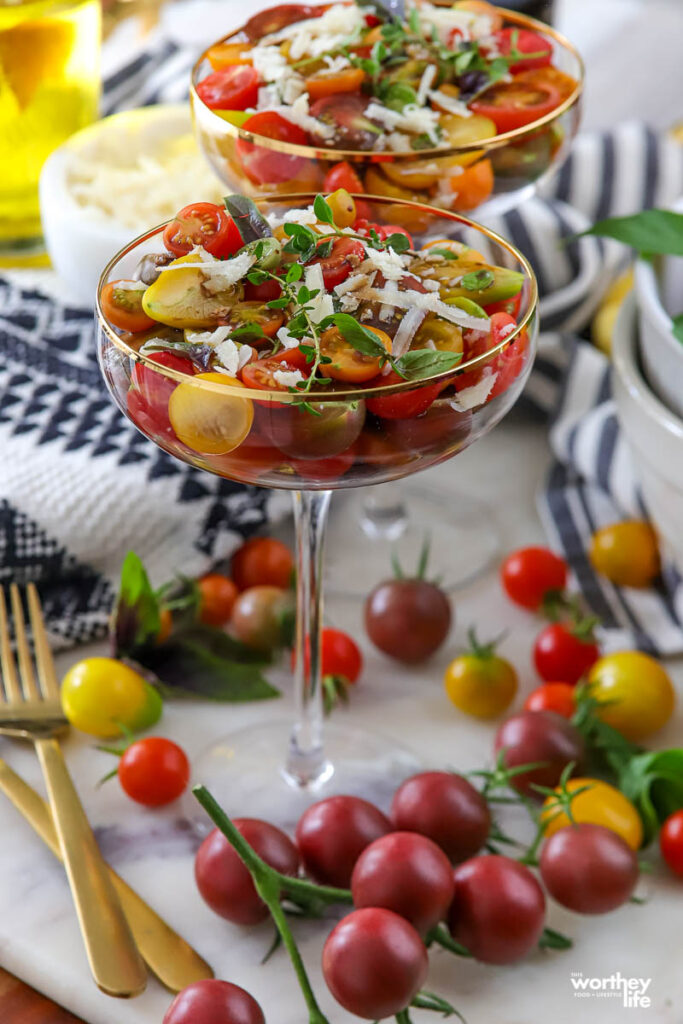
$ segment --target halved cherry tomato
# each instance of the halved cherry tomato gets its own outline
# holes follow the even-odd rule
[[[377,397],[368,399],[366,404],[369,411],[380,418],[387,419],[406,419],[419,416],[427,411],[444,387],[444,382],[429,384],[397,394]],[[395,370],[376,379],[376,386],[387,386],[400,383],[403,379]]]
[[[206,56],[214,70],[221,70],[230,66],[250,64],[252,59],[251,56],[251,44],[244,42],[222,42],[210,47],[206,54]]]
[[[172,431],[168,410],[169,398],[177,386],[176,381],[140,363],[135,363],[132,374],[132,381],[136,390],[129,392],[129,412],[136,423],[135,409],[143,409],[151,425],[157,430],[164,432]],[[148,356],[151,361],[159,365],[190,376],[195,376],[195,367],[192,361],[168,351],[161,351]],[[139,395],[138,405],[131,403],[134,393]]]
[[[561,682],[550,682],[537,687],[527,698],[524,704],[524,709],[530,711],[551,711],[571,720],[576,709],[575,697],[576,693],[575,687],[567,683]]]
[[[474,113],[490,118],[495,123],[499,133],[505,133],[533,123],[551,113],[563,101],[559,89],[549,82],[533,84],[518,77],[511,82],[501,82],[493,85],[471,103],[471,108]]]
[[[305,79],[305,87],[312,102],[325,97],[342,94],[359,92],[365,78],[365,73],[361,68],[353,67],[348,67],[336,72],[323,70],[317,74]]]
[[[146,315],[142,307],[142,296],[145,290],[145,285],[141,282],[135,282],[140,286],[133,290],[120,287],[121,281],[110,282],[103,288],[100,298],[103,314],[112,325],[120,330],[132,333],[136,333],[146,330],[155,325],[155,321]]]
[[[548,87],[554,89],[559,93],[561,101],[567,99],[576,89],[577,81],[571,76],[549,64],[549,66],[527,70],[517,75],[515,81],[525,83],[530,86]]]
[[[493,38],[497,54],[507,57],[514,51],[524,55],[521,59],[509,65],[509,71],[513,74],[523,71],[544,66],[551,63],[553,50],[551,42],[539,34],[530,30],[508,27],[494,33]]]
[[[383,130],[366,116],[365,112],[371,98],[348,92],[339,96],[327,94],[314,102],[310,109],[311,116],[333,127],[334,135],[331,140],[322,136],[314,136],[318,142],[329,147],[356,150],[371,150],[376,140]]]
[[[197,95],[209,108],[219,110],[243,110],[256,105],[260,78],[256,69],[249,65],[235,64],[213,72],[195,86]]]
[[[466,330],[463,335],[466,359],[469,360],[481,355],[500,344],[510,332],[510,327],[516,326],[516,322],[513,317],[506,313],[497,313],[490,318],[488,332],[481,331]],[[508,370],[503,365],[499,365],[501,358],[509,349],[505,349],[501,354],[492,361],[487,362],[486,366],[499,375],[496,379],[489,395],[489,399],[506,388],[511,381],[513,371],[520,372],[517,362]],[[485,366],[480,366],[474,369],[460,374],[455,380],[455,389],[461,391],[478,383],[481,379]],[[499,377],[505,374],[505,384],[499,384]]]
[[[493,191],[494,183],[494,176],[491,161],[487,159],[482,159],[451,178],[451,186],[455,195],[451,205],[453,209],[459,211],[466,211],[473,210],[487,200]]]
[[[241,380],[248,388],[266,390],[274,390],[287,391],[287,386],[277,381],[274,375],[277,371],[300,371],[304,377],[309,377],[310,369],[305,354],[298,348],[284,350],[270,357],[247,364],[241,372]]]
[[[490,317],[495,313],[503,312],[509,315],[516,319],[520,312],[522,293],[521,291],[511,298],[488,304],[482,307],[488,316]]]
[[[212,255],[218,258],[225,258],[235,253],[243,244],[240,234],[233,220],[221,206],[207,202],[200,202],[183,207],[163,231],[163,244],[176,258],[187,254],[196,246],[201,246]]]
[[[301,478],[315,480],[319,479],[334,480],[344,475],[352,466],[356,459],[356,454],[353,448],[336,456],[318,460],[291,459],[290,464]]]
[[[291,24],[304,20],[321,16],[327,8],[323,5],[312,6],[308,5],[282,4],[267,9],[251,17],[244,26],[244,30],[250,40],[257,40],[264,36],[277,32]]]
[[[365,247],[359,240],[348,237],[340,237],[334,241],[331,252],[328,256],[312,260],[312,264],[321,264],[325,289],[329,291],[346,279],[351,274],[352,270],[365,260]]]
[[[332,362],[324,364],[323,368],[326,375],[336,380],[359,383],[370,380],[378,374],[380,367],[380,358],[361,353],[348,342],[337,327],[330,327],[322,333],[320,341],[322,355],[330,358]],[[388,334],[380,329],[369,326],[368,330],[375,334],[387,352],[391,351],[392,341]]]
[[[302,157],[277,152],[239,138],[235,144],[235,149],[246,174],[256,184],[276,184],[288,181],[296,177],[305,166],[306,160]],[[255,135],[296,145],[306,145],[309,138],[303,129],[287,120],[274,111],[263,111],[253,115],[244,122],[242,129]]]
[[[327,194],[343,189],[352,194],[364,193],[365,189],[362,181],[353,166],[347,161],[342,161],[333,165],[326,173],[323,184],[323,192]],[[356,199],[356,213],[358,218],[365,218],[370,216],[370,205],[362,201]]]
[[[284,323],[285,317],[283,311],[270,309],[260,301],[244,301],[235,304],[232,308],[227,322],[231,325],[254,325],[260,327],[266,337],[273,337]],[[256,338],[248,343],[258,347],[260,339]]]

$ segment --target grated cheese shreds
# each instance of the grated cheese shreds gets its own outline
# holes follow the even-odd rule
[[[285,387],[294,387],[298,382],[305,380],[300,370],[296,369],[291,371],[281,370],[275,370],[272,376],[275,381]]]
[[[175,139],[155,148],[154,153],[135,153],[123,143],[120,130],[109,134],[102,132],[96,149],[90,154],[74,152],[67,175],[67,186],[74,200],[92,220],[116,222],[135,231],[141,232],[150,225],[172,218],[178,210],[199,198],[220,204],[224,189],[199,153],[191,136]]]

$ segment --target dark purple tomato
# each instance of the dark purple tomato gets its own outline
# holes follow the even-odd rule
[[[424,983],[428,969],[427,951],[416,930],[402,917],[384,908],[365,908],[354,911],[342,920],[329,935],[323,950],[322,965],[325,981],[333,996],[345,1009],[359,1017],[375,1021],[392,1017],[409,1005]]]
[[[365,623],[368,636],[378,649],[389,656],[405,664],[416,664],[427,659],[442,645],[450,630],[452,615],[449,599],[437,585],[422,579],[392,579],[379,584],[370,594],[365,603]]]
[[[385,435],[389,437],[399,450],[416,454],[453,453],[462,449],[471,432],[472,426],[472,413],[459,411],[453,408],[449,402],[436,400],[423,415],[411,418],[388,420],[385,425]]]
[[[195,878],[201,896],[212,910],[221,917],[240,925],[254,925],[268,918],[268,909],[256,892],[250,873],[232,846],[218,829],[214,829],[205,839],[198,850],[195,861]],[[298,873],[300,864],[299,852],[287,835],[274,826],[260,819],[234,819],[233,823],[246,840],[265,862],[283,874],[294,876]]]
[[[540,766],[512,777],[511,784],[520,792],[539,798],[532,785],[556,787],[563,771],[570,762],[574,762],[578,770],[584,757],[584,744],[580,732],[566,719],[552,711],[523,711],[506,720],[499,728],[495,740],[495,753],[503,752],[503,763],[509,768],[538,762]]]
[[[333,128],[334,132],[331,138],[311,132],[314,143],[333,149],[362,150],[371,150],[382,130],[378,125],[367,117],[365,113],[371,99],[356,93],[330,95],[316,100],[310,108],[311,116]]]
[[[314,804],[304,812],[297,826],[296,841],[307,873],[320,883],[348,888],[356,861],[365,848],[375,840],[391,831],[391,824],[386,816],[374,805],[358,797],[341,795],[331,797]]]
[[[562,828],[545,841],[540,858],[540,875],[550,895],[560,904],[577,913],[600,914],[609,912],[624,904],[632,894],[638,879],[638,863],[636,854],[616,832],[597,824],[580,823]]]
[[[535,947],[543,931],[545,915],[545,899],[539,883],[527,867],[507,857],[496,855],[486,855],[468,860],[455,869],[454,876],[455,886],[454,897],[449,916],[449,925],[452,936],[467,948],[476,959],[489,964],[508,964],[520,959]]]
[[[265,1017],[261,1008],[254,998],[243,988],[225,981],[214,979],[206,979],[194,983],[182,990],[172,1002],[163,1019],[163,1024],[265,1024]]]
[[[491,825],[491,816],[487,803],[479,792],[462,776],[447,772],[433,771],[415,775],[404,782],[395,793],[390,812],[393,825],[398,830],[416,832],[428,837],[441,848],[452,862],[459,863],[473,856],[482,848],[488,837]]]
[[[454,886],[450,862],[441,849],[428,838],[412,832],[394,832],[376,840],[366,848],[357,861],[352,875],[351,886],[354,904],[357,908],[368,907],[382,907],[393,911],[411,923],[420,934],[425,934],[446,917],[452,899]]]

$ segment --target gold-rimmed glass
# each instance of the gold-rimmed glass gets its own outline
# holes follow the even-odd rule
[[[513,11],[499,8],[506,25],[535,31],[553,44],[553,65],[576,80],[575,87],[554,110],[526,126],[488,138],[456,146],[400,152],[347,150],[288,143],[255,135],[232,123],[207,106],[198,96],[196,86],[212,69],[205,52],[194,66],[191,77],[190,98],[197,139],[205,155],[220,178],[231,189],[254,197],[322,190],[326,173],[338,162],[347,161],[353,166],[368,192],[396,199],[397,205],[408,200],[428,204],[456,212],[500,213],[530,196],[543,181],[557,170],[565,158],[578,127],[584,76],[584,66],[579,52],[561,33],[539,21]],[[457,199],[457,175],[460,170],[471,168],[483,161],[490,161],[493,177],[492,189],[484,203],[472,203],[468,197]],[[275,181],[254,183],[245,172],[240,156],[240,145],[258,146],[265,153],[284,155]],[[427,175],[433,181],[423,189],[398,185],[395,180],[387,181],[384,168],[414,165],[418,162],[431,168]],[[244,28],[238,28],[216,43],[248,42]],[[420,229],[410,214],[403,225],[409,229]],[[453,186],[444,190],[443,182],[450,177]]]
[[[133,336],[122,336],[106,321],[100,301],[101,290],[110,279],[130,278],[141,256],[162,250],[162,224],[134,240],[112,259],[101,276],[97,303],[99,360],[105,380],[119,407],[150,440],[186,463],[239,482],[293,491],[297,541],[297,613],[294,723],[281,717],[230,735],[212,745],[194,764],[194,779],[205,782],[230,811],[255,814],[291,823],[310,800],[334,792],[358,792],[384,803],[398,780],[416,769],[416,760],[395,741],[334,726],[324,730],[320,663],[321,583],[324,528],[332,491],[402,478],[448,459],[488,432],[514,404],[531,369],[537,339],[537,284],[527,260],[500,236],[462,217],[427,207],[407,209],[405,213],[421,213],[427,226],[422,241],[438,237],[456,238],[478,248],[490,262],[516,269],[525,275],[518,327],[494,348],[465,361],[460,368],[424,382],[405,382],[360,390],[322,388],[306,396],[318,415],[302,409],[298,394],[247,389],[226,383],[189,377],[138,351]],[[182,387],[186,407],[194,389],[196,416],[201,420],[208,408],[219,423],[238,423],[241,439],[230,452],[202,451],[176,436],[168,416],[168,401]],[[428,409],[410,417],[383,419],[372,412],[374,401],[400,398],[406,394],[435,396]],[[264,212],[281,214],[309,203],[314,196],[292,196],[258,203]],[[373,220],[386,223],[394,204],[382,198],[369,198]]]

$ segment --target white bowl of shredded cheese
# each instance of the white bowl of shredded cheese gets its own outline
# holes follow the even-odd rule
[[[170,218],[185,205],[198,201],[220,202],[225,189],[199,153],[192,134],[190,111],[188,105],[160,105],[117,113],[75,134],[47,159],[40,178],[41,215],[47,250],[55,270],[68,284],[71,292],[87,304],[92,306],[101,269],[119,249],[142,232]]]

